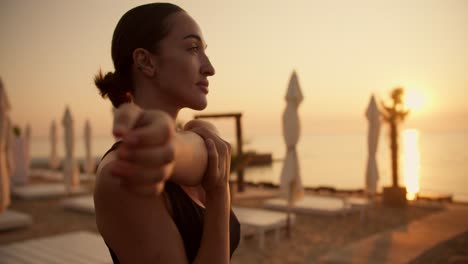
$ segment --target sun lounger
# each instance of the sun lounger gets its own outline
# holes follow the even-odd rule
[[[343,200],[348,210],[348,212],[359,212],[361,221],[363,221],[367,215],[370,207],[372,206],[372,200],[368,198],[360,197],[344,197]]]
[[[287,221],[287,216],[285,213],[281,213],[268,210],[252,208],[240,207],[233,206],[232,209],[237,217],[241,225],[241,230],[245,228],[247,230],[243,234],[247,234],[257,233],[259,241],[259,246],[262,250],[264,248],[265,240],[265,234],[267,231],[274,230],[275,232],[275,238],[278,243],[280,239],[280,233],[282,228],[286,227]],[[295,218],[294,214],[291,214],[291,224]]]
[[[0,264],[22,264],[26,263],[43,264],[56,264],[60,263],[75,264],[85,264],[112,263],[111,257],[105,244],[100,235],[86,231],[80,231],[54,236],[30,240],[14,243],[0,247]]]
[[[49,198],[53,198],[70,195],[77,195],[86,193],[90,191],[86,187],[80,186],[71,190],[70,193],[67,192],[64,183],[51,183],[49,184],[38,184],[22,186],[14,187],[12,189],[12,195],[18,198],[23,199],[34,199]]]
[[[23,228],[31,225],[33,221],[32,220],[31,216],[30,216],[26,214],[10,210],[7,210],[1,214],[0,215],[0,232],[14,229]]]
[[[63,181],[64,179],[62,171],[57,170],[45,169],[32,169],[30,173],[31,177],[35,178],[39,178],[50,181]],[[80,181],[86,181],[93,180],[95,179],[95,175],[91,173],[80,173]]]
[[[254,236],[256,234],[255,231],[257,231],[253,228],[245,225],[241,227],[240,238],[239,245],[243,244],[245,240],[245,238]]]
[[[260,249],[264,247],[265,234],[267,231],[274,230],[276,239],[279,242],[281,228],[285,227],[287,215],[285,213],[281,213],[268,210],[240,207],[233,207],[232,209],[236,215],[241,225],[241,241],[244,236],[248,236],[258,234],[259,242]],[[93,197],[91,196],[83,196],[79,197],[69,198],[62,202],[64,208],[71,210],[85,213],[94,214],[95,212]],[[292,223],[294,220],[294,214],[291,215]]]
[[[90,181],[95,180],[95,176],[96,178],[95,174],[91,173],[80,173],[80,181]]]
[[[91,195],[87,195],[85,196],[77,197],[65,199],[62,203],[63,207],[67,209],[79,212],[87,213],[91,214],[95,214],[94,201],[93,196]]]
[[[276,239],[279,242],[281,228],[286,227],[287,215],[284,213],[276,212],[269,210],[240,207],[233,207],[232,209],[236,215],[241,225],[242,238],[245,236],[249,236],[254,234],[258,234],[260,248],[264,247],[265,234],[267,231],[274,230]],[[71,210],[85,213],[94,214],[95,212],[93,197],[91,196],[83,196],[79,197],[69,198],[62,202],[64,208]],[[292,223],[294,220],[294,214],[291,215]]]
[[[285,213],[281,213],[268,210],[242,207],[233,207],[232,209],[236,215],[241,225],[241,240],[244,236],[248,236],[258,234],[259,242],[260,249],[264,247],[265,234],[267,231],[274,230],[276,239],[279,242],[281,228],[285,227],[287,215]],[[88,196],[84,196],[65,199],[61,204],[67,209],[79,212],[94,214],[95,212],[93,197],[89,195]],[[292,223],[294,220],[294,214],[291,215]]]
[[[31,177],[34,178],[39,178],[52,181],[63,181],[63,175],[61,171],[48,169],[41,169],[37,168],[39,169],[31,169],[30,174]]]
[[[347,206],[342,198],[333,197],[321,196],[306,195],[303,199],[297,201],[291,209],[292,212],[300,214],[310,214],[330,216],[341,215],[346,214],[347,210]],[[267,199],[264,203],[264,207],[269,209],[282,211],[286,212],[288,210],[287,201],[281,198],[275,198],[271,199]]]

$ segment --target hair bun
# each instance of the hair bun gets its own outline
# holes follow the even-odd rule
[[[117,73],[107,72],[104,76],[101,70],[96,75],[94,79],[95,84],[100,91],[100,95],[104,98],[109,98],[112,103],[114,107],[118,107],[121,103],[131,102],[131,97],[129,96],[129,92],[128,87],[121,87],[121,82],[119,81],[119,77]]]

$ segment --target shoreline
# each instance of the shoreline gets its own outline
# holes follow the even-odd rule
[[[418,196],[418,199],[430,202],[447,202],[459,204],[468,205],[468,196],[462,194],[458,195],[447,193],[429,191],[425,192],[421,192]],[[319,186],[304,186],[304,190],[316,192],[316,193],[322,195],[353,195],[362,196],[366,193],[363,188],[337,188],[331,185],[321,185]],[[31,159],[31,169],[49,169],[48,159],[47,157],[35,157]],[[277,189],[279,188],[279,184],[267,181],[249,181],[245,180],[244,183],[247,186]],[[84,158],[76,158],[81,172],[84,172]],[[101,157],[95,156],[94,158],[96,167],[100,161]],[[383,194],[379,192],[375,195],[379,197]],[[233,179],[230,182],[235,184],[237,180]],[[458,199],[458,198],[466,196],[466,199]],[[235,170],[230,174],[235,176]],[[56,170],[59,171],[60,167]]]

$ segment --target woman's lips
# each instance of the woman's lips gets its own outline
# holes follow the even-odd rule
[[[208,81],[199,81],[201,82],[197,82],[196,85],[201,89],[203,93],[208,94],[209,90],[208,89],[209,84]]]

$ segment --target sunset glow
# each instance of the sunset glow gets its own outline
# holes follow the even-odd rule
[[[419,131],[412,129],[406,129],[403,134],[403,151],[402,155],[403,161],[403,170],[404,182],[407,189],[407,200],[415,200],[416,196],[420,189],[419,183],[420,179],[420,164],[419,141]]]
[[[424,108],[426,99],[424,95],[420,91],[413,89],[408,89],[406,90],[405,91],[405,103],[408,108],[412,111],[420,111]]]
[[[464,44],[468,38],[467,1],[361,1],[359,7],[347,1],[295,1],[288,5],[259,1],[198,1],[178,0],[173,2],[181,6],[197,21],[209,46],[207,53],[216,70],[216,74],[209,78],[210,88],[206,113],[241,111],[246,135],[253,136],[280,133],[284,94],[291,71],[296,70],[304,96],[301,112],[304,133],[346,131],[350,132],[365,131],[363,113],[370,95],[374,94],[383,99],[388,97],[388,91],[399,84],[406,92],[406,105],[410,110],[407,121],[422,131],[427,130],[468,130],[466,101],[466,60],[468,52]],[[112,9],[107,1],[40,1],[25,0],[21,1],[2,1],[0,5],[1,30],[1,44],[0,74],[12,105],[10,116],[14,123],[22,127],[30,123],[34,137],[47,136],[50,122],[60,120],[66,105],[71,108],[78,131],[83,131],[85,120],[89,119],[96,135],[109,136],[112,124],[110,101],[101,99],[92,78],[100,68],[105,72],[114,70],[110,52],[113,30],[123,13],[136,5],[150,2],[145,0],[126,1],[120,0],[112,1]],[[188,122],[197,112],[186,109],[180,112],[180,119]],[[447,121],[445,126],[440,126],[441,121]],[[390,19],[397,14],[398,20]],[[243,18],[239,24],[239,13]]]

